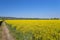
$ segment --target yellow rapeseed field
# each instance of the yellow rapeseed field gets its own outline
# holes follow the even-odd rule
[[[30,32],[30,35],[28,39],[26,35],[26,38],[24,39],[29,40],[60,40],[60,20],[6,20],[6,24],[7,22],[9,24],[13,26],[11,26],[12,28],[16,27],[16,31],[22,32],[25,36],[26,33],[28,33],[27,36]],[[23,39],[18,39],[21,40]]]

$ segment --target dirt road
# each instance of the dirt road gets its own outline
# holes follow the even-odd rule
[[[4,21],[2,24],[2,40],[14,40],[14,39],[11,34],[10,34],[6,24],[5,23]]]
[[[0,26],[0,40],[2,40],[2,30]]]

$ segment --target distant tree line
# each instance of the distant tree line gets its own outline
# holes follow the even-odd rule
[[[49,18],[52,20],[60,20],[60,18]]]
[[[10,17],[0,17],[0,20],[19,20],[17,19],[22,20],[60,20],[60,18],[22,18]]]

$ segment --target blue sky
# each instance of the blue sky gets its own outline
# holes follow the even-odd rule
[[[0,16],[14,17],[22,17],[31,18],[29,17],[34,18],[49,18],[56,17],[60,18],[60,0],[0,0]]]

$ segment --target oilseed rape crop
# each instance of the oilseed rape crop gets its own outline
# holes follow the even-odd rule
[[[13,35],[16,39],[17,40],[60,40],[60,20],[6,20],[6,23],[11,26],[8,28],[12,28],[10,29]]]

